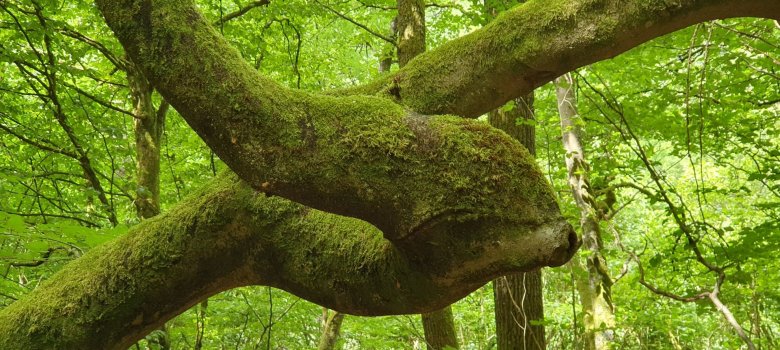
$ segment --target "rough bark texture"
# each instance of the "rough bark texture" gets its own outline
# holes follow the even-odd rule
[[[544,309],[543,311],[542,278],[541,270],[536,270],[531,272],[512,274],[498,278],[493,283],[494,288],[497,348],[509,350],[517,349],[522,350],[546,349],[544,325],[535,322],[543,321]]]
[[[334,311],[329,314],[325,323],[322,335],[321,335],[318,346],[318,350],[331,350],[335,349],[335,346],[339,336],[342,323],[345,315],[342,313]]]
[[[778,17],[780,2],[773,0],[683,0],[672,5],[660,0],[566,0],[534,1],[506,12],[484,29],[419,56],[394,75],[342,94],[369,93],[378,96],[325,96],[282,88],[257,73],[206,23],[190,2],[173,0],[97,0],[100,9],[133,60],[160,92],[227,164],[249,185],[232,176],[211,184],[169,212],[138,224],[125,236],[97,248],[62,269],[25,298],[0,311],[0,349],[123,349],[170,318],[211,294],[240,285],[261,284],[282,288],[309,300],[348,313],[366,315],[428,312],[444,307],[499,275],[564,263],[577,247],[576,237],[559,214],[552,192],[527,151],[505,134],[480,123],[447,116],[426,117],[417,113],[475,116],[492,109],[573,68],[610,57],[661,34],[708,19],[755,15]],[[332,212],[356,216],[372,224],[307,208],[279,197],[283,197]],[[278,196],[267,198],[247,186]]]
[[[425,51],[426,42],[425,13],[425,5],[423,0],[397,0],[398,14],[396,22],[398,33],[398,58],[400,67],[404,66],[416,56]]]
[[[423,315],[422,320],[425,336],[426,346],[428,350],[437,350],[458,349],[458,343],[455,331],[454,321],[451,306],[429,313]]]
[[[512,274],[500,277],[493,282],[495,305],[495,311],[497,346],[499,350],[522,349],[546,349],[544,326],[541,322],[544,318],[543,305],[543,295],[541,269],[532,272]],[[519,98],[512,102],[511,109],[502,109],[491,111],[488,115],[488,120],[491,125],[500,129],[519,141],[534,157],[536,153],[533,104],[534,97],[532,93],[523,98]]]
[[[582,287],[578,288],[583,307],[586,338],[585,349],[607,349],[614,336],[615,318],[611,295],[611,287],[612,283],[602,251],[603,247],[599,222],[595,208],[593,195],[588,181],[589,168],[580,138],[580,121],[576,106],[573,77],[568,73],[555,80],[556,93],[561,124],[563,145],[566,151],[566,162],[568,173],[568,182],[580,212],[580,222],[584,247],[589,252],[586,258],[587,282],[577,283]]]

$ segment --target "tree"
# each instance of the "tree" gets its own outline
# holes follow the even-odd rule
[[[495,308],[496,337],[498,349],[545,349],[546,345],[543,321],[544,317],[543,284],[541,269],[534,271],[517,273],[499,277],[493,281],[492,287],[494,292]],[[536,140],[533,102],[535,93],[531,93],[515,99],[503,107],[488,113],[488,121],[490,125],[504,131],[522,144],[532,156],[536,157]],[[493,18],[501,11],[511,6],[516,2],[485,1],[485,12],[489,20]]]
[[[586,332],[585,337],[585,348],[597,350],[609,348],[609,341],[613,338],[614,318],[614,308],[610,289],[612,281],[609,275],[603,253],[603,244],[594,194],[588,179],[590,168],[585,156],[584,147],[580,139],[582,121],[577,112],[577,103],[574,93],[575,81],[571,74],[565,74],[555,80],[556,93],[564,147],[566,151],[566,164],[568,172],[568,182],[574,199],[580,211],[580,223],[584,248],[588,251],[586,261],[587,281],[582,278],[578,284],[583,307]],[[580,262],[575,268],[582,269]]]
[[[171,1],[97,2],[130,57],[141,66],[148,79],[242,180],[227,174],[169,212],[136,226],[129,234],[94,250],[65,268],[36,291],[0,312],[0,345],[30,348],[122,348],[185,308],[218,291],[245,284],[265,284],[279,287],[337,310],[357,314],[417,313],[439,309],[498,275],[564,263],[578,246],[570,228],[560,216],[554,198],[528,153],[506,135],[478,123],[449,116],[429,116],[447,113],[467,117],[477,116],[568,71],[614,55],[651,38],[703,20],[735,16],[765,16],[780,13],[780,5],[773,1],[683,1],[672,6],[658,1],[535,1],[511,10],[485,28],[413,59],[405,68],[371,84],[325,95],[281,88],[250,69],[190,5]],[[312,208],[365,220],[333,215]]]

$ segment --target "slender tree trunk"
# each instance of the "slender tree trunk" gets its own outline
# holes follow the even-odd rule
[[[712,292],[708,293],[708,297],[716,308],[723,316],[729,324],[743,341],[746,345],[749,350],[757,350],[754,344],[748,335],[736,319],[733,314],[730,310],[719,298],[719,287],[715,287],[717,288]]]
[[[427,350],[458,349],[457,337],[455,333],[453,316],[451,306],[445,308],[431,313],[423,314],[422,321],[426,340]]]
[[[135,205],[139,218],[147,219],[160,213],[160,188],[159,184],[160,162],[160,144],[167,106],[164,102],[159,111],[155,110],[152,103],[153,87],[134,64],[129,63],[127,73],[133,104],[135,143],[136,141],[136,160],[137,180]]]
[[[541,269],[533,272],[513,274],[501,277],[493,281],[495,304],[496,336],[499,350],[522,349],[545,349],[546,345],[544,327],[542,323],[544,317]],[[511,110],[503,109],[496,110],[488,113],[488,120],[491,125],[504,131],[522,143],[531,154],[535,156],[535,128],[533,124],[533,93],[523,98],[517,99],[513,102]]]
[[[137,216],[142,219],[148,219],[160,214],[160,195],[159,186],[161,137],[168,106],[164,101],[159,110],[155,110],[152,101],[153,88],[137,66],[127,59],[127,78],[133,104],[134,129],[136,150],[136,172],[137,176],[136,197],[134,202]],[[166,325],[164,324],[159,328],[160,336],[155,340],[162,350],[171,349]]]
[[[336,311],[328,312],[327,308],[324,308],[325,312],[327,316],[325,321],[324,328],[319,341],[318,348],[320,350],[330,350],[334,349],[340,333],[340,329],[345,315],[342,313]]]
[[[207,312],[208,304],[208,299],[205,299],[201,302],[200,302],[197,308],[196,331],[196,337],[194,347],[195,350],[201,350],[203,347],[203,338],[205,333]]]
[[[399,65],[401,67],[405,66],[411,59],[425,51],[426,42],[425,13],[425,3],[421,0],[397,0],[398,14],[396,21],[398,36],[398,47],[397,51],[398,55]]]
[[[595,210],[594,199],[588,180],[589,166],[585,158],[584,150],[580,138],[580,126],[581,121],[577,112],[574,91],[574,81],[571,74],[566,74],[555,80],[556,91],[568,172],[568,181],[574,198],[580,210],[580,221],[584,247],[589,253],[586,259],[587,283],[581,282],[577,284],[586,288],[579,287],[583,308],[586,345],[585,349],[607,349],[613,338],[613,329],[615,325],[614,309],[611,296],[611,287],[612,283],[602,251],[603,246],[599,224],[599,219]]]
[[[379,60],[379,72],[389,72],[391,68],[393,62],[396,55],[394,46],[386,42],[383,46],[381,53],[381,56]],[[389,25],[389,29],[388,33],[390,38],[397,42],[398,38],[397,23],[397,18],[394,18]]]

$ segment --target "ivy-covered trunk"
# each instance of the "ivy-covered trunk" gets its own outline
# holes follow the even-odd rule
[[[154,107],[152,101],[153,87],[144,76],[139,67],[127,59],[126,63],[127,77],[133,104],[133,111],[136,157],[136,197],[134,202],[138,216],[143,219],[150,218],[160,213],[160,150],[161,140],[167,109],[167,103],[163,102],[158,111]]]
[[[570,74],[566,74],[555,80],[556,93],[561,125],[563,144],[566,151],[566,161],[569,185],[576,203],[580,210],[580,224],[584,246],[588,253],[586,259],[586,276],[577,273],[580,296],[583,307],[586,342],[584,348],[598,350],[608,349],[613,337],[615,324],[614,307],[612,303],[611,288],[612,283],[602,251],[603,246],[599,222],[594,203],[595,198],[588,181],[590,168],[586,159],[580,136],[581,124],[576,106],[577,102],[574,93],[574,77]]]

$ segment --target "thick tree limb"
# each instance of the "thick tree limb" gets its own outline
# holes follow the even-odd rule
[[[501,106],[511,99],[522,96],[561,75],[580,67],[613,57],[651,39],[703,21],[737,17],[759,17],[780,19],[780,1],[767,0],[533,0],[507,11],[481,29],[419,56],[398,72],[370,84],[340,93],[375,94],[390,94],[402,104],[422,114],[451,114],[469,117],[475,117]]]
[[[669,6],[664,1],[583,0],[532,1],[505,13],[483,29],[420,56],[392,77],[356,91],[396,97],[401,105],[382,99],[363,96],[331,97],[286,89],[259,75],[202,17],[190,1],[97,0],[99,6],[111,28],[150,80],[217,154],[245,180],[255,188],[323,210],[364,219],[379,227],[386,235],[400,238],[425,228],[435,228],[438,219],[471,218],[538,222],[557,211],[557,206],[537,204],[554,202],[547,185],[535,186],[516,179],[541,177],[532,161],[517,143],[483,125],[441,117],[422,117],[404,108],[408,107],[419,113],[450,113],[466,116],[478,115],[573,68],[613,56],[654,37],[705,19],[750,15],[763,16],[780,12],[780,2],[765,0],[687,0]],[[517,198],[528,199],[517,206]]]
[[[225,175],[166,214],[144,221],[125,236],[93,250],[64,268],[23,299],[0,311],[0,349],[124,349],[167,320],[212,294],[237,286],[260,284],[278,287],[325,306],[344,312],[361,315],[417,313],[441,308],[475,290],[492,278],[510,272],[563,263],[572,253],[563,227],[569,225],[562,221],[514,230],[482,230],[479,224],[469,224],[466,230],[453,229],[454,235],[414,237],[401,244],[388,241],[373,226],[361,221],[313,210],[277,197],[268,197],[251,189],[232,175]]]
[[[465,224],[483,222],[506,227],[536,225],[561,218],[551,190],[532,158],[516,141],[482,123],[450,117],[427,117],[409,111],[387,99],[364,96],[333,97],[286,89],[259,75],[202,17],[190,2],[177,0],[157,1],[138,0],[106,1],[97,1],[107,21],[125,47],[129,56],[144,70],[144,74],[231,169],[256,189],[326,211],[359,218],[374,224],[391,240],[400,241],[411,235],[440,235],[454,220]]]

